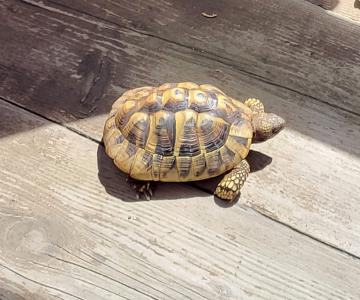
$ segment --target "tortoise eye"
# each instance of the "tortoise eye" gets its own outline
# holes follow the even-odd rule
[[[272,131],[274,134],[279,132],[281,129],[280,127],[275,127]]]

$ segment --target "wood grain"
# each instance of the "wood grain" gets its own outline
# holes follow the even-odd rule
[[[49,2],[37,3],[40,7],[21,2],[10,1],[0,3],[1,15],[4,20],[0,34],[5,46],[0,48],[2,72],[0,84],[0,95],[8,100],[19,104],[52,120],[62,123],[86,136],[101,140],[104,119],[113,99],[127,87],[160,83],[166,81],[191,80],[197,82],[208,82],[216,85],[239,99],[251,96],[263,98],[267,108],[283,116],[287,121],[287,130],[276,139],[257,148],[272,158],[272,164],[265,170],[250,176],[241,200],[266,215],[318,239],[335,246],[356,256],[360,254],[359,231],[358,175],[360,150],[358,146],[360,127],[360,117],[292,91],[266,83],[222,63],[203,57],[196,51],[129,30],[76,11],[57,6]],[[28,128],[4,123],[7,129],[1,135],[15,134]]]
[[[325,115],[335,110],[320,102],[285,88],[263,82],[256,76],[252,76],[218,61],[204,57],[200,52],[139,33],[82,13],[46,2],[28,4],[11,0],[0,4],[0,13],[3,20],[0,38],[4,45],[0,50],[0,96],[8,100],[16,103],[59,123],[68,124],[77,121],[74,127],[92,138],[101,139],[103,123],[114,99],[127,88],[145,85],[154,85],[169,81],[190,81],[214,84],[235,98],[242,100],[248,97],[261,97],[268,108],[276,112],[282,112],[284,118],[289,119],[288,113],[300,116],[288,121],[288,127],[346,151],[353,151],[346,143],[339,143],[329,135],[319,134],[316,129],[307,127],[312,120],[306,113],[298,113],[305,107],[310,110],[323,111]],[[340,110],[338,113],[345,123],[344,128],[352,124],[359,124],[359,118],[355,115]],[[356,91],[352,95],[352,102],[357,104]],[[76,1],[74,7],[80,2]]]
[[[192,50],[199,56],[206,57],[266,82],[290,89],[352,112],[360,113],[360,83],[357,79],[360,74],[360,51],[359,47],[360,27],[330,15],[324,10],[305,1],[289,0],[275,0],[267,1],[253,0],[239,1],[235,0],[219,1],[160,1],[156,0],[132,1],[106,1],[100,0],[88,1],[54,0],[50,1],[24,0],[24,1],[47,9],[81,14],[82,18],[93,18],[110,26],[118,25],[154,38],[153,42],[160,40]],[[216,13],[218,17],[210,19],[201,16],[203,12]]]
[[[360,295],[357,285],[360,278],[360,264],[358,260],[322,244],[272,221],[248,209],[237,206],[228,209],[218,206],[211,196],[185,185],[165,184],[158,186],[155,200],[134,202],[134,195],[124,183],[124,177],[105,155],[102,146],[57,125],[47,122],[12,105],[0,102],[0,121],[15,126],[29,126],[29,130],[10,135],[2,134],[0,146],[0,227],[0,295],[6,300],[25,299],[252,299],[358,299]],[[7,129],[0,126],[1,132]]]

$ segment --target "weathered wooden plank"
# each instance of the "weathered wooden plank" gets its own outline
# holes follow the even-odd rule
[[[239,206],[228,209],[218,206],[211,196],[185,185],[165,184],[158,187],[155,200],[134,202],[134,195],[124,183],[124,177],[104,154],[102,146],[57,125],[52,124],[8,104],[0,103],[0,129],[2,136],[0,146],[0,227],[0,295],[5,299],[213,299],[358,299],[360,295],[357,285],[360,278],[360,261]],[[7,135],[2,131],[7,131],[6,123],[15,127],[20,126],[20,133]],[[29,125],[28,131],[23,131],[23,127]]]
[[[313,120],[305,114],[298,118],[299,108],[305,107],[314,110],[327,112],[329,108],[311,99],[285,89],[264,83],[221,63],[198,56],[196,52],[124,29],[89,16],[56,7],[47,7],[43,9],[20,2],[9,1],[0,5],[1,18],[5,21],[1,24],[3,29],[0,33],[0,39],[4,45],[0,50],[0,65],[1,69],[0,96],[24,106],[53,120],[63,123],[85,119],[77,123],[85,133],[95,138],[101,138],[102,126],[105,116],[99,116],[109,111],[112,102],[126,88],[144,85],[155,85],[167,81],[176,81],[187,80],[215,84],[235,98],[241,99],[252,96],[261,97],[269,108],[282,114],[288,119],[288,112],[294,115],[288,123],[288,127],[347,151],[353,149],[343,143],[339,143],[328,135],[316,133],[316,128],[309,128],[307,123]],[[339,112],[344,117],[345,127],[360,123],[358,118],[351,115]],[[96,120],[85,120],[90,117],[97,116]],[[267,97],[270,92],[273,96]]]
[[[271,217],[303,231],[308,234],[356,255],[360,253],[359,237],[358,192],[359,186],[356,181],[359,164],[359,117],[340,111],[301,95],[259,81],[222,64],[196,55],[193,51],[129,31],[88,16],[64,10],[44,9],[11,1],[0,4],[4,30],[0,30],[0,39],[6,42],[0,50],[0,58],[3,70],[0,88],[0,95],[54,120],[64,123],[100,141],[105,114],[113,100],[127,86],[154,84],[169,80],[174,81],[189,80],[214,83],[237,98],[249,96],[261,97],[268,108],[284,116],[288,122],[288,129],[274,141],[263,145],[262,151],[273,158],[273,162],[268,169],[255,174],[250,178],[241,200]],[[21,129],[8,126],[11,132]],[[325,176],[329,176],[327,181],[318,181]],[[333,164],[334,157],[341,163]],[[271,202],[267,195],[277,199]]]
[[[65,11],[69,8],[72,13],[76,10],[109,22],[130,28],[137,31],[197,50],[198,54],[223,63],[262,80],[277,85],[283,86],[353,112],[360,113],[360,83],[357,79],[360,75],[360,50],[359,45],[360,27],[333,16],[306,1],[286,0],[256,1],[252,0],[240,1],[235,0],[219,1],[169,1],[147,0],[134,2],[130,0],[123,1],[99,0],[90,1],[55,0],[51,1],[25,0],[23,1],[52,10],[57,9]],[[217,13],[217,17],[210,19],[201,16],[202,12]],[[53,6],[55,1],[60,6]]]

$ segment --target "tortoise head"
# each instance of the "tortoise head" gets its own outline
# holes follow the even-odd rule
[[[261,142],[273,137],[283,129],[285,125],[285,120],[275,114],[271,113],[260,112],[253,114],[252,122],[252,126],[254,131],[253,140],[254,143]]]
[[[274,136],[282,130],[285,126],[285,120],[275,114],[271,113],[265,113],[264,106],[262,102],[258,99],[254,98],[250,98],[243,103],[249,107],[252,112],[253,141],[255,143],[264,141]]]

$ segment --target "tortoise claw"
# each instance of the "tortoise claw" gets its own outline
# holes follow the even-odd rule
[[[153,195],[152,186],[151,182],[141,181],[136,180],[131,178],[132,177],[130,177],[126,178],[126,180],[130,185],[133,190],[135,191],[137,200],[140,200],[144,195],[145,199],[149,201]]]
[[[149,200],[147,201],[151,200],[151,198],[150,193],[146,192],[144,192],[144,197],[145,195],[146,200]]]

